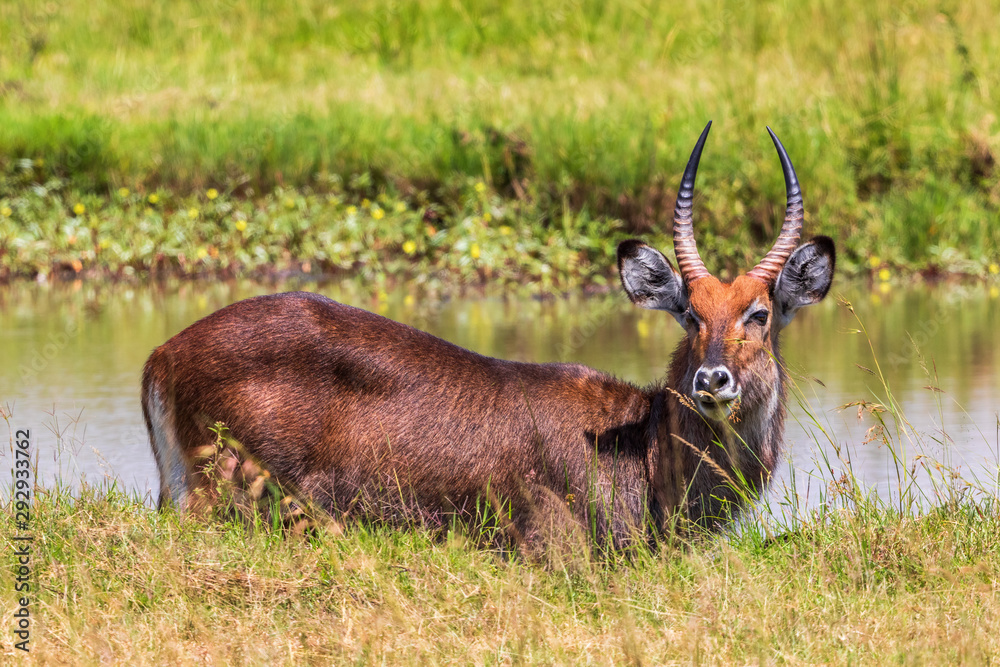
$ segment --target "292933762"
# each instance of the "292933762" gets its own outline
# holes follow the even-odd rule
[[[13,616],[14,625],[13,633],[17,640],[14,645],[17,649],[25,652],[29,652],[31,616],[30,609],[32,585],[31,570],[31,545],[34,537],[30,534],[32,481],[30,430],[18,429],[13,440],[13,448],[14,459],[12,473],[13,480],[12,497],[13,518],[16,530],[12,537],[13,545],[14,590],[17,596]]]

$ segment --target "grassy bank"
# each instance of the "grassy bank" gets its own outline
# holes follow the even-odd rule
[[[54,490],[39,490],[33,522],[33,565],[39,589],[33,600],[32,658],[36,663],[87,664],[128,661],[137,664],[304,664],[508,664],[851,663],[958,664],[986,662],[1000,650],[1000,512],[995,504],[954,504],[915,519],[869,503],[848,511],[829,512],[772,541],[758,528],[732,538],[699,543],[683,549],[593,559],[583,554],[545,566],[479,548],[459,530],[443,536],[418,529],[401,532],[355,526],[341,536],[291,537],[234,524],[204,524],[157,512],[122,493],[85,491],[76,499]],[[10,577],[3,577],[0,593],[8,610],[15,598]],[[12,522],[4,521],[0,532],[9,546]],[[5,655],[14,654],[9,636],[2,640]]]
[[[46,279],[170,277],[339,278],[357,279],[377,292],[403,280],[439,293],[463,285],[521,286],[530,291],[545,294],[583,286],[602,287],[617,281],[615,251],[617,243],[636,234],[620,219],[564,209],[554,221],[529,202],[506,199],[481,181],[469,181],[455,187],[451,203],[433,202],[423,192],[411,198],[383,191],[370,198],[353,194],[337,180],[321,193],[311,189],[281,188],[252,200],[213,188],[183,197],[162,188],[144,195],[123,187],[109,195],[62,191],[58,183],[35,187],[0,203],[0,280],[19,278]],[[917,271],[932,279],[951,274],[981,278],[1000,285],[1000,260],[988,253],[976,258],[949,246],[937,260],[901,261],[895,249],[873,243],[861,257],[840,244],[838,266],[842,276],[865,276],[880,284]],[[754,265],[766,249],[746,241],[746,230],[726,239],[705,233],[699,241],[705,261],[722,277],[732,277]],[[641,234],[648,242],[665,249],[673,247],[665,226]]]
[[[501,225],[526,230],[533,243],[565,245],[566,253],[519,248],[500,258],[481,258],[480,266],[525,281],[543,279],[543,269],[520,263],[529,254],[569,283],[608,274],[610,238],[662,229],[669,216],[677,176],[700,129],[709,117],[717,122],[700,177],[699,236],[711,268],[746,267],[772,239],[782,211],[781,176],[763,125],[773,126],[790,149],[805,188],[810,231],[838,238],[846,270],[863,271],[886,264],[911,269],[983,274],[998,260],[1000,191],[994,162],[1000,146],[997,117],[1000,64],[992,3],[873,5],[855,0],[784,5],[735,2],[721,5],[565,2],[527,10],[499,3],[444,3],[428,0],[416,3],[174,3],[70,3],[59,6],[16,1],[0,7],[0,23],[16,27],[0,57],[0,210],[7,211],[0,249],[8,276],[50,273],[67,261],[95,271],[145,271],[161,262],[155,246],[165,222],[119,206],[120,187],[142,200],[155,193],[165,204],[165,218],[205,206],[204,193],[214,188],[256,215],[269,214],[284,201],[337,196],[344,203],[301,218],[314,236],[325,234],[328,246],[353,242],[346,207],[384,198],[426,218],[453,240],[431,253],[429,260],[465,276],[452,258],[485,247],[464,224],[481,210],[468,202],[474,184],[482,183],[504,213],[480,225],[497,235]],[[252,271],[258,261],[220,250],[238,219],[222,213],[219,229],[200,229],[162,251],[174,271],[189,272],[200,250]],[[133,246],[127,257],[61,251],[59,244],[77,235],[74,208],[81,201],[98,220],[96,244]],[[397,232],[407,222],[388,209],[366,248],[422,241]],[[326,247],[300,247],[293,237],[287,257],[318,267],[339,251]],[[383,253],[376,247],[377,271],[411,253]],[[249,249],[272,259],[277,251],[266,243]],[[103,222],[128,241],[100,231]]]
[[[369,198],[352,196],[337,182],[322,195],[310,190],[280,189],[261,198],[247,199],[213,189],[182,197],[162,189],[143,195],[122,188],[110,196],[67,194],[57,191],[27,192],[20,197],[16,215],[9,208],[0,209],[0,279],[15,277],[139,277],[149,275],[233,276],[246,275],[264,278],[298,276],[358,278],[374,289],[405,277],[435,290],[461,284],[528,284],[546,293],[579,284],[605,284],[613,274],[615,244],[624,237],[621,221],[571,214],[553,228],[540,221],[537,212],[500,197],[481,181],[471,181],[456,190],[455,200],[447,208],[419,196],[415,201],[381,192]]]

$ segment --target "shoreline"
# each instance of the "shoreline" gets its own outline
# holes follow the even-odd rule
[[[363,198],[351,193],[285,189],[252,199],[213,189],[183,196],[165,190],[139,194],[123,188],[104,197],[41,187],[21,188],[0,197],[0,283],[85,281],[142,282],[248,279],[268,284],[293,279],[322,282],[357,278],[379,289],[389,284],[410,283],[433,292],[454,292],[491,286],[551,295],[572,291],[603,291],[618,282],[615,255],[618,242],[638,237],[672,256],[668,206],[648,229],[636,229],[634,223],[614,217],[591,217],[586,210],[565,213],[558,222],[545,215],[538,202],[511,200],[481,181],[469,180],[448,206],[386,190]],[[931,248],[921,260],[902,260],[894,245],[863,243],[856,239],[838,239],[838,276],[852,280],[867,280],[875,287],[918,279],[927,283],[983,281],[1000,283],[1000,260],[987,255],[974,258],[952,249],[943,254]],[[733,278],[755,264],[770,246],[771,238],[748,239],[748,220],[732,226],[729,234],[720,234],[718,215],[706,209],[696,226],[701,253],[709,269],[722,280]],[[810,214],[805,237],[828,230]],[[857,247],[870,248],[860,256]]]
[[[320,285],[361,281],[359,277],[346,270],[326,272],[307,272],[291,267],[271,267],[266,270],[241,271],[229,269],[187,272],[179,270],[140,273],[136,272],[88,270],[77,272],[65,266],[56,271],[39,273],[0,276],[0,286],[6,287],[30,284],[70,285],[76,282],[134,286],[163,286],[174,283],[225,282],[243,281],[258,285],[277,286],[289,283]],[[444,282],[432,291],[446,297],[461,296],[471,293],[485,297],[496,289],[506,294],[526,292],[525,296],[545,299],[566,297],[571,295],[596,296],[613,292],[619,287],[617,271],[609,271],[602,282],[578,283],[559,290],[531,291],[537,284],[531,281],[509,282],[493,286],[489,280],[474,282]],[[1000,285],[1000,280],[993,277],[959,271],[943,271],[935,268],[914,271],[904,280],[879,281],[876,271],[855,272],[837,276],[839,280],[855,286],[863,283],[872,292],[887,288],[912,287],[917,284],[935,287],[946,286]],[[410,271],[386,276],[376,290],[395,291],[419,277]],[[422,287],[414,291],[426,291]]]
[[[260,266],[250,269],[232,266],[222,267],[203,266],[192,269],[174,267],[138,270],[131,265],[115,268],[93,268],[77,270],[69,263],[60,262],[47,271],[35,269],[23,272],[0,272],[0,285],[7,286],[30,283],[69,284],[79,281],[131,285],[162,285],[174,282],[196,283],[202,281],[246,281],[262,285],[276,285],[288,282],[319,285],[362,280],[363,266],[327,270],[310,268],[317,262],[306,259],[292,264]],[[883,265],[876,269],[848,270],[837,268],[837,278],[855,285],[865,283],[873,291],[884,285],[892,287],[911,286],[916,283],[933,286],[946,285],[1000,285],[1000,275],[991,272],[981,273],[937,267],[913,268]],[[530,276],[517,280],[492,281],[481,274],[479,279],[466,279],[459,275],[448,275],[448,269],[439,269],[430,277],[439,281],[435,291],[450,295],[470,291],[485,293],[493,286],[509,291],[529,290],[537,286],[538,280]],[[603,272],[593,270],[597,280],[569,282],[560,289],[549,289],[533,295],[542,297],[557,297],[575,293],[587,295],[604,294],[617,289],[619,280],[614,257],[608,257],[609,269]],[[391,290],[429,276],[412,270],[399,270],[392,272],[381,272],[378,287]],[[497,267],[481,267],[482,272],[497,271]],[[878,274],[886,269],[891,273],[883,280]],[[722,272],[726,281],[736,277]],[[398,256],[389,256],[386,261],[398,260]]]

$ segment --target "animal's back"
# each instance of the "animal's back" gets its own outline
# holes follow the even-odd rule
[[[382,505],[375,514],[388,513],[384,505],[399,500],[434,510],[468,506],[490,489],[498,495],[517,496],[529,482],[582,496],[595,479],[590,460],[614,449],[611,474],[623,471],[620,491],[626,499],[643,492],[625,479],[645,477],[648,449],[646,434],[608,428],[611,421],[620,422],[623,412],[639,424],[649,411],[649,396],[631,385],[583,366],[560,364],[522,364],[482,356],[392,320],[308,292],[253,298],[233,304],[191,325],[155,351],[145,365],[142,401],[160,469],[163,494],[183,506],[191,472],[179,464],[190,461],[190,453],[212,442],[211,424],[221,420],[248,451],[266,463],[280,480],[294,484],[320,503],[342,510],[358,505],[359,498]]]

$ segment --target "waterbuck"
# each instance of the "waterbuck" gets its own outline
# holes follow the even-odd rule
[[[521,363],[482,356],[395,321],[306,292],[286,293],[241,300],[198,321],[151,353],[141,379],[143,411],[161,478],[160,503],[195,509],[209,500],[213,490],[196,456],[214,441],[212,425],[222,421],[238,441],[278,479],[336,515],[392,520],[415,509],[425,516],[467,515],[484,502],[503,508],[511,528],[529,537],[538,533],[536,517],[556,509],[615,545],[653,536],[678,522],[715,529],[763,490],[782,450],[785,387],[778,335],[801,307],[821,301],[830,287],[836,258],[833,240],[822,235],[799,247],[803,217],[799,182],[784,147],[768,127],[783,168],[788,202],[777,242],[755,268],[727,283],[711,276],[699,255],[691,227],[695,175],[711,122],[700,135],[683,175],[674,213],[673,238],[677,269],[657,250],[635,239],[618,246],[618,267],[624,289],[636,306],[668,312],[685,329],[665,379],[644,389],[583,365],[560,363]]]

